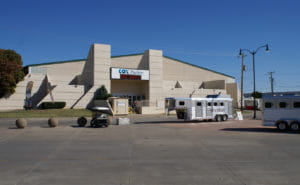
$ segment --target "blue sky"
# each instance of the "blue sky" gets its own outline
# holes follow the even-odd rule
[[[300,33],[300,1],[296,0],[172,0],[109,0],[104,1],[98,0],[73,1],[65,0],[53,0],[49,1],[43,0],[11,0],[9,1],[1,1],[0,48],[7,49],[13,49],[22,55],[24,65],[67,60],[86,58],[89,47],[92,43],[103,43],[112,45],[112,55],[119,55],[135,53],[140,53],[147,49],[162,49],[165,55],[227,74],[235,77],[239,83],[241,61],[237,56],[240,47],[253,50],[262,45],[269,44],[270,48],[270,53],[260,50],[256,56],[256,78],[257,90],[264,92],[270,91],[270,85],[267,72],[274,71],[275,82],[274,87],[275,91],[287,91],[300,90]],[[253,89],[252,68],[252,59],[249,53],[245,60],[247,70],[245,74],[245,91],[250,93]]]

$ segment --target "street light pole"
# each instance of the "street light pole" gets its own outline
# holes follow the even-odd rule
[[[241,56],[243,55],[242,51],[246,51],[252,55],[253,69],[253,97],[254,99],[253,104],[253,108],[254,112],[253,119],[256,119],[256,93],[255,95],[256,91],[256,87],[255,74],[255,54],[260,50],[258,49],[265,48],[266,48],[267,53],[269,51],[269,47],[267,43],[266,45],[264,45],[259,47],[255,50],[251,51],[247,49],[240,49],[239,54]]]
[[[254,91],[253,98],[254,98],[253,105],[254,112],[253,119],[256,119],[256,96],[255,91],[256,93],[256,88],[255,73],[255,54],[254,52],[250,53],[252,54],[252,57],[253,61],[252,59],[253,65],[253,90],[254,88],[253,93]]]

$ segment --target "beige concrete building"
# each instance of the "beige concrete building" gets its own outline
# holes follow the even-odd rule
[[[163,55],[163,51],[159,50],[147,50],[143,53],[130,55],[116,56],[111,56],[111,46],[103,44],[93,44],[90,48],[87,59],[48,63],[38,64],[26,66],[28,73],[23,81],[19,83],[14,94],[6,98],[0,100],[0,110],[17,109],[22,109],[24,105],[26,87],[30,81],[33,84],[31,92],[32,106],[37,107],[44,101],[49,101],[53,100],[66,102],[66,108],[85,108],[91,105],[95,92],[101,85],[105,85],[108,91],[115,96],[124,97],[129,97],[129,104],[135,101],[141,101],[142,109],[142,114],[156,113],[160,113],[164,112],[165,106],[165,98],[174,97],[203,97],[209,94],[215,94],[219,93],[232,95],[236,107],[238,100],[238,88],[234,77],[188,63],[169,57]]]

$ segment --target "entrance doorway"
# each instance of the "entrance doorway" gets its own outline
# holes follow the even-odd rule
[[[133,104],[137,101],[145,100],[145,96],[144,95],[134,94],[119,94],[115,93],[117,94],[112,94],[113,96],[123,98],[128,98],[128,102],[129,106],[134,107],[135,105]]]

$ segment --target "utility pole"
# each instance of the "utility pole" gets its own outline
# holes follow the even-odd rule
[[[273,73],[276,73],[274,71],[272,72],[267,73],[271,76],[269,77],[270,81],[271,87],[271,93],[273,97],[274,95],[274,87],[273,89],[274,85],[273,87],[274,82]]]
[[[243,82],[245,67],[244,62],[244,58],[248,55],[241,54],[240,56],[242,60],[241,67],[241,96],[240,101],[241,99],[240,105],[240,109],[242,113],[243,110]]]

